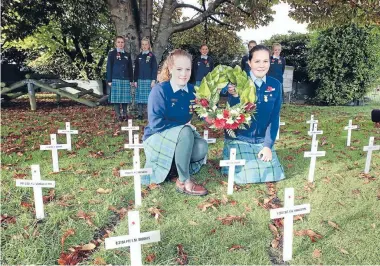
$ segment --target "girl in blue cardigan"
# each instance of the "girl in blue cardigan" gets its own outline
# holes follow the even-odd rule
[[[236,148],[236,159],[246,159],[246,165],[235,167],[235,182],[241,184],[278,181],[285,178],[283,168],[280,163],[274,148],[274,144],[279,126],[279,119],[282,100],[281,85],[279,81],[267,75],[268,70],[270,66],[270,52],[268,48],[262,45],[257,45],[250,51],[249,58],[250,71],[249,76],[254,81],[256,88],[256,97],[257,97],[255,118],[252,121],[251,125],[245,129],[239,129],[235,131],[237,138],[232,138],[226,133],[223,154],[225,160],[229,160],[230,148]],[[228,102],[232,106],[240,102],[240,98],[231,84],[228,89]],[[222,172],[228,174],[228,167],[223,167]]]
[[[143,119],[143,110],[145,109],[148,102],[148,97],[151,90],[154,86],[157,78],[157,61],[155,56],[151,50],[150,40],[147,38],[143,38],[141,42],[141,53],[137,56],[135,61],[134,78],[136,90],[136,96],[135,101],[138,106],[138,119]]]
[[[127,104],[132,102],[131,93],[131,88],[133,76],[132,60],[130,54],[125,51],[124,48],[125,42],[123,36],[117,36],[115,40],[116,48],[109,52],[107,62],[107,82],[111,89],[110,101],[114,106],[115,111],[117,120],[122,121],[127,118]],[[121,114],[120,105],[122,105],[123,112]]]
[[[193,110],[192,106],[195,102],[194,87],[189,81],[191,73],[191,55],[185,51],[177,49],[170,53],[163,65],[159,79],[160,83],[154,86],[150,93],[148,101],[148,124],[145,129],[143,138],[144,150],[146,157],[146,163],[145,168],[152,168],[154,173],[142,177],[142,184],[159,183],[164,181],[170,172],[178,172],[178,178],[176,182],[176,189],[180,192],[192,195],[200,196],[208,194],[207,189],[191,180],[190,176],[198,172],[207,153],[208,147],[207,143],[198,133],[190,123],[193,114]]]

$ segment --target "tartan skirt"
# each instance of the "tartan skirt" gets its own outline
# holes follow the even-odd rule
[[[174,157],[175,150],[180,132],[185,125],[181,125],[170,129],[168,129],[162,132],[156,133],[143,142],[146,159],[146,163],[144,168],[152,168],[152,175],[147,175],[141,176],[141,184],[146,185],[154,183],[158,184],[164,181],[168,175],[171,168]],[[190,171],[190,175],[196,174],[200,169],[203,163],[204,159],[197,162],[191,162],[189,167]],[[194,130],[192,131],[196,137],[200,137],[199,133]]]
[[[112,81],[111,92],[110,103],[131,103],[132,101],[131,92],[130,81],[128,80],[113,79]]]
[[[237,140],[225,140],[224,144],[223,157],[224,160],[229,160],[231,148],[236,148],[236,159],[246,159],[246,164],[242,166],[235,166],[235,174],[234,179],[235,183],[240,184],[252,183],[271,182],[277,181],[281,180],[285,178],[283,167],[280,163],[274,148],[272,148],[272,161],[268,162],[265,162],[259,159],[257,155],[261,150],[264,146],[261,144],[254,144],[241,141]],[[228,174],[228,167],[222,167],[222,174]]]
[[[143,80],[139,79],[137,83],[137,87],[136,91],[135,100],[136,103],[145,104],[147,104],[150,91],[151,91],[151,84],[152,80]]]

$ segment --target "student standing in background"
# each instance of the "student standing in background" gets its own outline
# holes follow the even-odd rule
[[[132,99],[131,94],[131,88],[132,82],[130,82],[133,78],[133,71],[131,55],[124,50],[125,41],[123,36],[117,36],[115,40],[115,44],[116,48],[109,52],[107,62],[107,83],[111,88],[111,92],[110,103],[114,105],[114,108],[116,116],[116,120],[121,121],[128,119],[127,114],[127,104],[131,103]],[[122,107],[122,113],[120,108],[120,104]]]
[[[280,56],[281,50],[281,44],[275,42],[272,46],[272,55],[270,59],[270,68],[268,74],[268,76],[270,76],[276,79],[281,83],[282,91],[282,102],[284,99],[283,78],[283,76],[285,69],[286,61],[284,57]]]
[[[250,71],[250,67],[248,62],[249,60],[249,53],[251,49],[257,45],[256,41],[252,40],[248,42],[248,53],[242,57],[241,64],[241,69],[245,71],[248,75]]]
[[[141,52],[136,58],[135,63],[134,78],[136,90],[136,96],[135,101],[138,106],[138,119],[143,119],[143,110],[145,110],[148,102],[148,97],[151,90],[154,86],[156,82],[157,76],[157,61],[155,55],[152,53],[151,48],[150,40],[147,38],[143,38],[141,42]]]
[[[192,71],[192,79],[193,83],[197,86],[200,86],[202,79],[210,72],[214,69],[214,64],[213,59],[211,56],[207,56],[209,51],[208,46],[204,44],[200,48],[200,50],[201,56],[197,57],[193,62]]]

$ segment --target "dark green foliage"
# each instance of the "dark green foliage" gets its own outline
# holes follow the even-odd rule
[[[280,43],[282,47],[281,55],[286,58],[286,65],[294,66],[294,76],[293,80],[296,82],[307,82],[309,81],[307,73],[307,58],[308,50],[307,45],[310,39],[310,35],[301,33],[289,32],[289,34],[274,35],[263,43],[271,49],[273,43]]]
[[[359,27],[352,24],[344,26],[331,28],[323,31],[313,37],[310,43],[310,49],[308,59],[308,65],[309,75],[312,80],[317,82],[318,86],[315,100],[321,104],[336,105],[341,105],[362,98],[369,89],[373,86],[375,81],[380,77],[379,65],[380,59],[380,41],[379,28],[371,27]]]

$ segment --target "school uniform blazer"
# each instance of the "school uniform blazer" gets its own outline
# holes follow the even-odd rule
[[[192,80],[194,84],[197,81],[201,81],[206,75],[214,69],[214,62],[212,57],[210,56],[209,55],[207,59],[202,59],[201,56],[199,56],[193,61],[192,70]]]
[[[154,80],[154,82],[157,78],[157,61],[155,56],[151,51],[147,54],[140,53],[136,58],[135,61],[134,78],[134,82],[136,82],[140,79],[141,80]]]
[[[286,61],[284,57],[280,57],[280,59],[275,58],[274,59],[272,55],[270,58],[270,68],[267,74],[267,75],[272,77],[278,80],[282,85],[283,81],[283,76],[285,69]]]
[[[125,52],[119,52],[118,53],[116,49],[113,49],[113,50],[109,52],[107,62],[107,82],[112,82],[113,79],[128,80],[132,81],[133,77],[133,71],[131,55],[129,53]]]
[[[282,101],[281,83],[278,80],[268,76],[266,76],[266,82],[259,87],[256,84],[256,94],[257,98],[256,107],[256,113],[254,113],[254,117],[250,126],[245,129],[240,129],[236,130],[236,139],[255,144],[263,143],[264,147],[272,148],[274,144],[279,126],[280,112]],[[233,106],[241,102],[239,97],[234,97],[230,94],[228,94],[228,101],[231,106]],[[226,132],[224,137],[231,139],[231,138]]]

